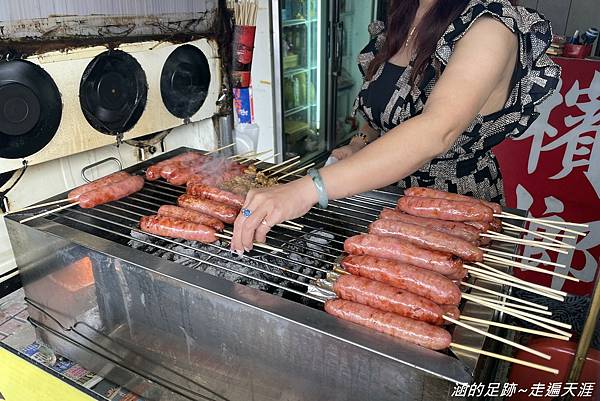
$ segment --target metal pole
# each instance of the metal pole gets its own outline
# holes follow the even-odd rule
[[[572,366],[566,381],[573,383],[578,382],[584,364],[586,360],[587,353],[593,336],[596,324],[600,311],[600,273],[597,278],[588,314],[578,345]],[[568,401],[573,398],[570,394],[560,399],[564,401]]]

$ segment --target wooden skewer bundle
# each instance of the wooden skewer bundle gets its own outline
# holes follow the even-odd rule
[[[255,26],[257,17],[258,9],[258,5],[256,0],[238,0],[234,1],[230,0],[228,3],[228,7],[233,10],[234,14],[235,20],[236,25],[245,26]]]

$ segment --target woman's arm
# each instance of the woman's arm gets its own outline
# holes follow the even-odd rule
[[[508,87],[517,57],[517,37],[500,22],[489,17],[477,21],[463,38],[459,41],[445,70],[430,96],[422,114],[403,123],[350,157],[320,170],[330,199],[336,199],[379,188],[392,184],[409,175],[433,158],[447,151],[480,112],[485,114],[502,108],[508,95]],[[311,178],[305,177],[293,182],[266,190],[251,191],[247,196],[245,207],[253,212],[250,217],[237,216],[231,248],[238,251],[251,249],[253,239],[264,242],[266,234],[272,225],[304,215],[319,199]]]

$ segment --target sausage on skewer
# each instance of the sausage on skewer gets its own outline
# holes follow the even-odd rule
[[[388,312],[383,312],[370,307],[349,301],[338,299],[328,300],[325,304],[325,311],[330,314],[337,317],[375,330],[433,350],[440,350],[448,348],[452,340],[449,332],[438,326],[431,325],[427,323],[400,316],[396,314]]]
[[[382,236],[397,238],[426,249],[450,253],[460,257],[464,260],[474,262],[479,262],[483,261],[483,251],[470,243],[443,233],[424,227],[394,220],[386,220],[384,219],[375,221],[369,225],[369,233]]]
[[[491,221],[494,219],[493,210],[483,204],[472,202],[464,202],[444,199],[404,196],[399,199],[397,205],[398,209],[404,212],[415,216],[462,222],[467,221]]]
[[[129,176],[123,180],[102,186],[92,191],[86,192],[79,197],[79,206],[83,208],[92,208],[96,206],[121,199],[141,190],[144,185],[144,178],[140,176]]]
[[[131,176],[128,172],[120,171],[101,178],[73,189],[68,193],[68,199],[70,202],[74,202],[78,201],[80,196],[85,193],[95,190],[103,186],[108,184],[112,184],[123,180]]]
[[[462,259],[448,253],[423,249],[409,244],[401,240],[394,238],[377,236],[370,234],[361,234],[347,239],[344,243],[344,250],[350,254],[357,255],[367,255],[396,260],[402,263],[406,263],[442,274],[450,278],[454,278],[463,274]]]
[[[392,260],[374,257],[365,255],[361,256],[349,255],[342,260],[341,265],[347,272],[352,274],[388,284],[397,288],[407,290],[431,300],[441,305],[455,305],[459,303],[462,295],[460,288],[449,279],[438,273],[410,265],[397,262]]]
[[[187,152],[157,163],[153,165],[148,167],[146,171],[146,180],[151,181],[158,180],[161,176],[162,169],[174,163],[181,162],[190,162],[194,160],[199,160],[206,157],[208,157],[197,152]]]
[[[196,223],[205,225],[214,229],[218,232],[224,231],[224,223],[216,218],[191,209],[187,209],[172,205],[164,205],[159,208],[157,214],[160,216],[164,216],[171,217]]]
[[[192,183],[187,186],[187,193],[191,195],[201,197],[199,198],[207,199],[226,204],[237,208],[241,208],[245,201],[244,197],[218,188],[198,183]]]
[[[145,216],[140,219],[140,229],[145,232],[165,237],[178,238],[206,243],[211,243],[216,241],[217,239],[215,230],[207,226],[200,224],[171,217],[154,215],[152,216]]]
[[[363,277],[351,275],[341,275],[333,284],[333,290],[339,298],[375,308],[385,312],[391,312],[406,317],[436,325],[442,325],[444,322],[442,308],[432,301],[420,296],[407,291],[396,288],[386,284],[368,279]]]
[[[178,205],[181,207],[194,210],[214,217],[227,224],[233,224],[240,210],[228,205],[201,198],[186,194],[183,194],[178,199]]]
[[[495,214],[500,214],[503,212],[501,204],[484,200],[464,195],[437,190],[432,188],[416,187],[411,187],[404,190],[404,195],[409,196],[435,198],[453,200],[467,202],[473,202],[480,203],[492,209]]]

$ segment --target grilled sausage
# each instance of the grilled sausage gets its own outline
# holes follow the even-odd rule
[[[396,220],[425,227],[460,238],[473,244],[477,244],[479,239],[479,232],[473,227],[465,223],[449,221],[413,216],[392,209],[384,208],[381,212],[379,218],[384,219]]]
[[[129,176],[123,180],[113,183],[107,184],[96,189],[82,194],[79,198],[79,206],[83,208],[92,208],[96,206],[124,198],[142,189],[144,185],[144,178],[140,176]]]
[[[404,241],[389,237],[383,237],[370,234],[363,234],[348,238],[344,243],[344,250],[350,254],[357,255],[367,255],[396,260],[402,263],[406,263],[429,270],[437,272],[446,276],[452,276],[458,274],[462,268],[462,260],[454,255],[437,251],[426,250],[410,244]]]
[[[70,191],[68,195],[68,199],[70,202],[74,202],[78,201],[80,196],[85,193],[91,191],[95,190],[105,185],[110,184],[121,181],[131,176],[128,172],[121,171],[120,172],[114,173],[78,187]]]
[[[207,199],[226,204],[237,208],[241,208],[245,201],[244,197],[218,188],[198,183],[193,183],[187,186],[187,193],[191,195],[201,197],[199,198]]]
[[[477,247],[468,242],[444,233],[420,226],[395,220],[377,220],[369,225],[369,233],[382,236],[397,238],[418,246],[427,249],[450,253],[460,257],[464,260],[469,261],[483,261],[483,252]]]
[[[233,224],[240,210],[228,205],[201,198],[186,194],[183,194],[178,199],[178,205],[184,208],[191,209],[214,217],[227,224]]]
[[[165,237],[178,238],[206,243],[211,243],[216,241],[217,239],[215,230],[207,226],[201,224],[166,216],[145,216],[140,219],[140,229],[145,232]]]
[[[427,323],[400,316],[393,313],[380,311],[371,307],[340,299],[328,300],[325,304],[325,311],[330,314],[337,317],[372,329],[433,350],[440,350],[448,348],[451,342],[451,337],[448,331],[440,327],[431,325]]]
[[[469,202],[465,202],[435,198],[431,198],[404,196],[398,200],[398,209],[404,212],[415,216],[433,218],[452,221],[493,221],[493,210],[486,206],[479,203]]]
[[[440,305],[440,307],[445,315],[450,317],[451,318],[456,320],[460,318],[460,309],[455,305]],[[446,324],[449,321],[445,321]]]
[[[382,282],[401,289],[407,290],[440,304],[454,305],[459,303],[462,295],[458,286],[454,284],[451,280],[438,273],[410,265],[396,262],[392,260],[363,255],[364,256],[356,256],[352,255],[346,257],[342,260],[341,265],[348,273],[359,276]]]
[[[443,311],[437,304],[430,300],[407,291],[393,287],[384,283],[353,275],[342,275],[333,283],[333,290],[339,298],[375,308],[385,312],[390,312],[417,320],[427,322],[436,325],[442,325],[444,321],[443,317]]]
[[[157,163],[153,165],[148,167],[146,171],[146,179],[150,181],[158,180],[161,176],[161,172],[163,168],[174,163],[181,162],[190,162],[194,160],[199,160],[208,157],[197,152],[187,152]]]
[[[157,214],[160,216],[164,216],[171,217],[196,223],[205,225],[212,228],[218,232],[222,232],[225,224],[216,218],[191,209],[187,209],[172,205],[164,205],[159,208]]]
[[[480,203],[492,209],[495,214],[499,214],[503,212],[502,207],[500,204],[468,196],[438,190],[430,188],[415,187],[404,189],[404,195],[409,196],[423,197],[444,199],[460,201],[467,202],[475,202]]]

